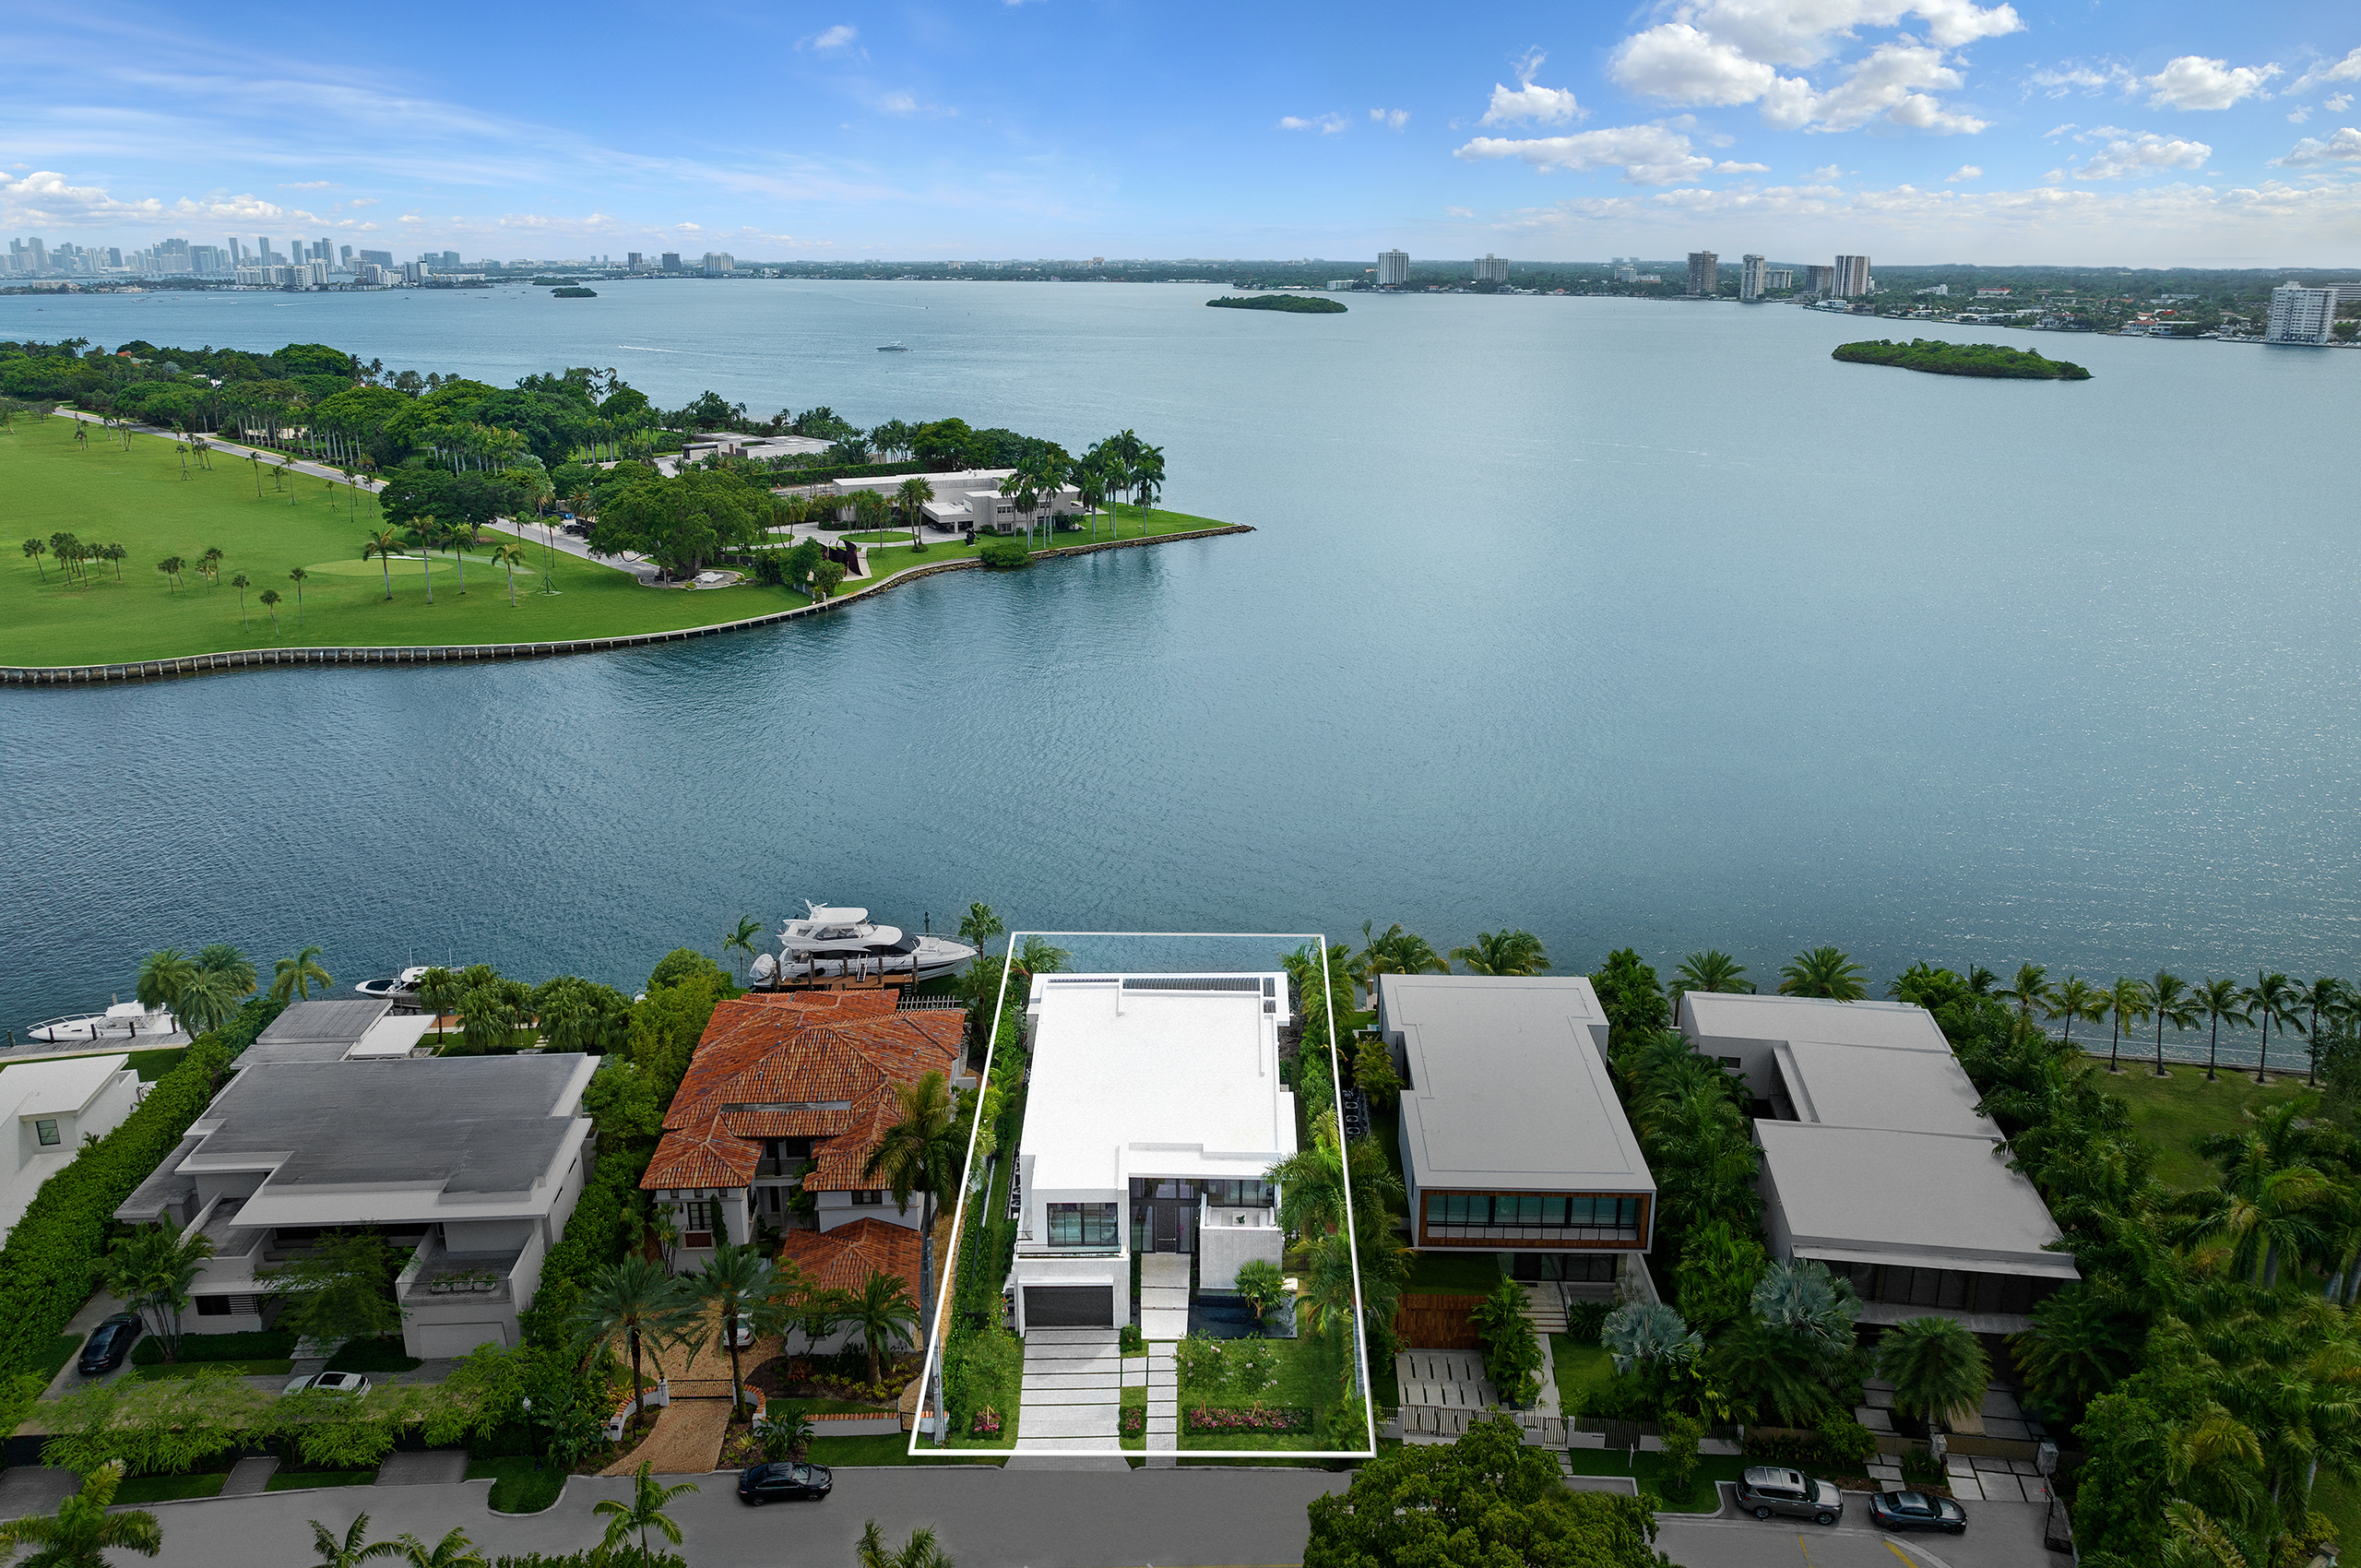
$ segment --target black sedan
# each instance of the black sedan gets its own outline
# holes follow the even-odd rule
[[[136,1314],[119,1313],[106,1318],[91,1334],[79,1356],[77,1371],[83,1376],[98,1375],[113,1370],[121,1365],[142,1330],[141,1321]]]
[[[1941,1530],[1957,1536],[1964,1532],[1966,1522],[1963,1508],[1951,1499],[1914,1491],[1897,1491],[1874,1493],[1869,1509],[1873,1521],[1889,1529]]]
[[[832,1471],[826,1466],[795,1463],[765,1463],[751,1467],[742,1471],[737,1490],[742,1503],[753,1505],[785,1500],[817,1500],[826,1498],[833,1486]]]

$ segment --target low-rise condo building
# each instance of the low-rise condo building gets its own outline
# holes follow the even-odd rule
[[[1860,1322],[1876,1325],[1929,1314],[1955,1317],[1978,1333],[2005,1334],[2025,1330],[2033,1305],[2080,1276],[2070,1253],[2051,1249],[2061,1234],[2031,1181],[2011,1168],[2000,1130],[1976,1109],[1980,1098],[1929,1014],[1912,1004],[1689,992],[1681,999],[1679,1024],[1694,1048],[1746,1081],[1762,1158],[1763,1227],[1774,1259],[1816,1258],[1850,1281],[1866,1305]]]
[[[1294,1097],[1281,1081],[1278,1030],[1288,1022],[1287,977],[1277,973],[1036,975],[1025,1004],[1032,1065],[1017,1169],[1019,1225],[1014,1270],[1017,1327],[1117,1327],[1130,1321],[1133,1254],[1143,1256],[1142,1333],[1150,1339],[1178,1339],[1187,1334],[1189,1260],[1192,1255],[1198,1291],[1228,1291],[1248,1261],[1281,1261],[1275,1190],[1265,1172],[1297,1150]],[[1151,1265],[1161,1254],[1178,1265],[1179,1299],[1145,1295],[1168,1271]]]
[[[1412,1214],[1412,1245],[1423,1251],[1495,1253],[1513,1278],[1565,1282],[1575,1294],[1611,1295],[1626,1258],[1646,1251],[1654,1233],[1655,1186],[1613,1087],[1607,1058],[1608,1024],[1589,979],[1384,974],[1377,980],[1377,1023],[1401,1075],[1400,1143]]]
[[[0,1241],[13,1229],[47,1179],[73,1160],[86,1136],[102,1137],[115,1129],[136,1105],[141,1094],[137,1075],[124,1053],[20,1063],[0,1073],[0,1114],[12,1114],[18,1131],[0,1186]]]

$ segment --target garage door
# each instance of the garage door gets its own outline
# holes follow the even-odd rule
[[[1025,1289],[1025,1316],[1026,1327],[1111,1327],[1112,1289],[1106,1286],[1062,1287],[1035,1286]]]
[[[417,1345],[417,1354],[423,1359],[464,1358],[478,1346],[488,1343],[504,1347],[506,1338],[502,1322],[419,1324],[411,1330]]]

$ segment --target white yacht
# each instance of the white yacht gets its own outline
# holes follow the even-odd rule
[[[73,1043],[169,1035],[179,1029],[178,1021],[167,1008],[147,1008],[136,1001],[128,1004],[114,1002],[102,1013],[65,1016],[33,1025],[26,1030],[27,1039],[51,1043]]]
[[[843,978],[899,977],[920,982],[948,973],[976,956],[975,947],[939,935],[905,933],[900,928],[872,923],[865,909],[824,907],[807,901],[807,916],[789,921],[779,934],[779,955],[759,954],[751,968],[752,982],[761,988],[787,981]]]
[[[428,966],[412,966],[403,969],[397,977],[376,979],[359,982],[355,988],[362,995],[376,999],[388,999],[403,1004],[416,1003],[420,979],[427,972]]]

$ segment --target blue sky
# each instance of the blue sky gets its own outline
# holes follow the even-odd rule
[[[428,247],[503,258],[723,249],[742,257],[1363,257],[1394,244],[1418,256],[1587,259],[1711,248],[1797,260],[1863,250],[1881,260],[2253,266],[2361,264],[2361,16],[2348,5],[1979,4],[1966,0],[1679,0],[1618,12],[1581,6],[1208,7],[1082,0],[852,6],[277,6],[238,17],[136,4],[66,9],[9,0],[0,18],[0,233],[122,244],[301,232],[413,256]]]

